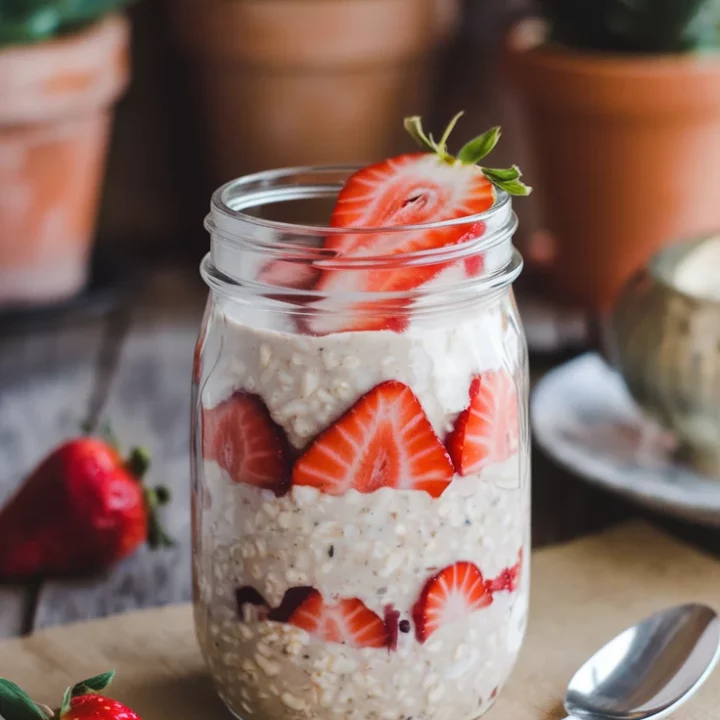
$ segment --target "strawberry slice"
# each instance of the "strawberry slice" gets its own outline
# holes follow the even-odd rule
[[[413,153],[392,158],[363,168],[350,177],[339,194],[330,221],[330,226],[344,228],[381,228],[436,223],[463,218],[484,212],[491,208],[495,200],[493,184],[485,176],[479,166],[454,161],[450,163],[437,153]],[[438,228],[386,233],[352,233],[328,236],[324,246],[336,250],[344,256],[387,255],[439,248],[458,240],[467,233],[467,224],[462,223]]]
[[[344,228],[378,228],[416,226],[464,219],[489,210],[495,202],[495,185],[513,194],[526,195],[530,190],[519,181],[520,173],[516,167],[500,170],[481,167],[477,165],[496,145],[500,137],[500,128],[494,128],[463,146],[456,159],[447,152],[447,141],[461,113],[451,121],[439,142],[424,134],[419,117],[405,119],[405,127],[427,152],[403,155],[368,166],[351,176],[340,193],[330,221],[330,226]],[[336,251],[340,257],[385,257],[439,249],[475,238],[484,231],[483,223],[475,223],[470,227],[461,222],[440,227],[409,229],[403,232],[344,233],[327,237],[325,247]],[[327,293],[353,292],[357,293],[406,292],[425,284],[447,266],[443,263],[407,265],[400,257],[397,269],[390,267],[359,270],[324,269],[315,289]],[[309,322],[310,331],[319,334],[351,330],[403,330],[390,322],[409,303],[397,300],[390,305],[367,303],[354,306],[355,313],[351,319],[320,316]],[[483,268],[472,258],[467,270],[471,277]]]
[[[384,622],[379,616],[369,609],[357,598],[339,599],[329,604],[318,591],[313,589],[288,619],[288,623],[303,629],[324,641],[345,644],[360,648],[367,647],[380,648],[389,646],[388,632]]]
[[[202,409],[202,434],[203,458],[217,462],[229,475],[233,482],[247,484],[271,490],[279,496],[288,490],[287,441],[281,428],[274,423],[261,399],[256,395],[239,391],[213,409]]]
[[[483,253],[476,253],[465,258],[463,261],[465,272],[468,277],[476,277],[482,274],[485,266],[484,257]],[[483,222],[477,222],[472,225],[460,240],[460,242],[464,242],[481,237],[484,234],[486,227]]]
[[[342,495],[352,488],[362,493],[371,493],[382,487],[425,491],[433,497],[440,496],[454,476],[453,466],[445,449],[437,437],[417,398],[409,387],[398,381],[391,380],[378,385],[364,396],[344,415],[320,435],[296,463],[292,475],[292,484],[312,486],[327,494]]]
[[[452,432],[447,440],[446,445],[456,470],[460,475],[465,476],[481,472],[488,465],[506,460],[517,451],[519,434],[517,394],[510,374],[504,370],[484,372],[472,380],[469,392],[470,404],[457,418]]]
[[[492,580],[488,581],[487,586],[488,590],[492,593],[504,591],[513,592],[518,588],[520,581],[522,561],[523,554],[521,549],[518,555],[518,561],[512,566],[503,570],[497,577]]]
[[[393,651],[397,650],[399,632],[400,616],[400,612],[394,608],[392,604],[385,605],[384,614],[384,620],[386,629],[388,636],[388,648]]]
[[[303,289],[310,289],[318,279],[319,270],[310,264],[306,263],[293,262],[285,260],[272,260],[265,264],[258,273],[257,281],[269,285],[280,288]]]
[[[468,617],[472,613],[488,606],[492,603],[492,596],[487,588],[481,572],[474,564],[462,561],[445,568],[429,580],[424,587],[412,611],[416,635],[419,642],[423,643],[439,628]]]

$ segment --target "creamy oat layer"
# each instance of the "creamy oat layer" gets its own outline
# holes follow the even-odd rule
[[[525,628],[528,582],[527,551],[519,588],[495,592],[491,604],[460,621],[439,628],[423,643],[415,635],[411,611],[427,581],[442,568],[461,560],[474,563],[488,581],[514,565],[529,539],[529,471],[525,446],[519,452],[473,476],[456,476],[438,499],[421,491],[384,488],[365,494],[352,490],[338,497],[311,488],[297,486],[281,497],[248,485],[234,484],[216,462],[204,461],[202,479],[208,501],[201,518],[200,545],[194,561],[198,592],[196,611],[200,643],[223,699],[236,714],[246,718],[308,718],[466,720],[482,715],[511,671]],[[315,338],[249,326],[233,311],[217,309],[206,344],[202,406],[211,409],[240,389],[258,395],[295,448],[303,448],[370,390],[389,378],[406,383],[417,396],[438,437],[444,438],[467,403],[469,383],[476,374],[503,367],[520,354],[518,330],[504,321],[503,310],[496,304],[451,326],[410,328],[405,332],[350,332]],[[357,598],[382,618],[389,605],[401,615],[397,648],[363,648],[323,641],[294,625],[269,621],[248,604],[239,612],[234,591],[251,585],[275,608],[289,588],[311,585],[327,598]]]

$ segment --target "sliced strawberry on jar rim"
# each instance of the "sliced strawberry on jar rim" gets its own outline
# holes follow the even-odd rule
[[[490,153],[500,139],[500,128],[494,128],[463,146],[455,158],[447,152],[447,140],[462,112],[451,120],[439,143],[424,133],[419,117],[406,118],[405,127],[427,152],[403,155],[363,168],[350,177],[339,195],[330,222],[330,226],[344,228],[366,228],[399,227],[440,223],[471,217],[489,210],[494,203],[496,186],[514,195],[526,195],[531,191],[520,180],[518,168],[496,169],[481,167],[476,164]],[[468,228],[467,223],[459,222],[438,227],[389,232],[331,234],[326,238],[325,247],[337,251],[340,257],[380,257],[436,250],[478,237],[478,222]],[[360,270],[324,269],[315,289],[327,293],[407,292],[423,285],[444,269],[448,263],[438,263],[409,266],[399,260],[398,270],[386,267]],[[328,312],[308,321],[309,331],[320,334],[351,330],[398,329],[389,325],[390,316],[380,304],[372,314],[372,304],[355,305],[357,316],[350,321],[332,318]],[[468,258],[467,274],[472,277],[481,271],[480,259]]]
[[[379,616],[368,608],[358,598],[342,599],[327,603],[319,591],[313,589],[290,616],[287,622],[304,630],[323,641],[345,644],[360,648],[367,647],[378,648],[389,647],[389,635],[385,624]]]
[[[486,466],[507,460],[518,450],[519,432],[518,403],[517,395],[512,377],[505,369],[485,372],[473,378],[469,391],[469,406],[461,412],[455,422],[453,430],[447,439],[446,446],[458,474],[464,476],[480,473]]]
[[[361,493],[371,493],[383,487],[424,491],[433,497],[439,497],[452,480],[454,473],[452,463],[445,449],[435,433],[417,398],[408,386],[398,381],[392,380],[380,384],[366,394],[344,415],[320,435],[295,464],[292,475],[292,484],[312,486],[326,494],[341,495],[353,488]]]
[[[442,627],[467,618],[471,614],[492,604],[492,596],[487,587],[481,572],[473,563],[461,561],[441,570],[426,583],[412,611],[416,635],[419,642],[423,643],[435,632]]]
[[[274,422],[260,397],[243,391],[239,391],[212,409],[202,409],[202,438],[203,458],[216,462],[227,472],[234,483],[242,483],[270,490],[280,495],[287,491],[289,482],[287,441],[281,428]]]

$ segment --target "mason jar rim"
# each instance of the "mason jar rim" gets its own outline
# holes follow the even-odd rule
[[[335,236],[351,234],[360,235],[407,233],[485,222],[504,212],[508,213],[511,208],[511,198],[505,191],[495,188],[495,202],[484,212],[436,222],[407,225],[360,227],[334,227],[323,225],[303,224],[255,217],[242,211],[275,202],[316,198],[319,192],[337,193],[340,188],[337,183],[324,185],[319,184],[304,186],[296,184],[271,188],[270,183],[305,175],[342,174],[349,176],[361,169],[361,165],[310,165],[268,170],[239,177],[224,184],[213,193],[211,201],[211,211],[204,223],[209,232],[223,231],[213,216],[262,230],[295,235],[314,235]],[[255,183],[259,187],[251,189]]]
[[[201,265],[201,275],[212,289],[227,295],[260,298],[268,296],[301,305],[331,296],[337,303],[358,295],[373,300],[388,300],[426,297],[427,289],[357,291],[350,288],[336,289],[329,293],[322,289],[286,286],[258,278],[257,271],[271,261],[280,261],[292,265],[309,266],[320,272],[341,270],[350,272],[383,271],[394,272],[401,268],[435,268],[439,271],[446,265],[482,254],[485,260],[483,271],[434,290],[446,299],[436,301],[439,308],[453,297],[491,293],[511,284],[522,269],[522,258],[511,242],[518,223],[508,194],[497,191],[493,205],[484,212],[443,221],[413,225],[363,228],[302,224],[258,217],[248,212],[251,208],[261,209],[289,201],[335,200],[347,179],[359,167],[349,166],[304,166],[266,171],[245,176],[226,183],[213,194],[210,213],[204,223],[212,238],[210,252]],[[388,249],[393,242],[381,243],[375,251],[372,242],[365,252],[345,254],[326,244],[327,236],[353,235],[357,236],[390,235],[390,240],[451,227],[470,228],[482,224],[482,232],[462,234],[456,242],[440,246],[396,252]],[[302,315],[301,308],[293,311]]]

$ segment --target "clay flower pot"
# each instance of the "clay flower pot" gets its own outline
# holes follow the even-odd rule
[[[108,141],[112,104],[124,88],[128,77],[128,25],[125,19],[115,15],[77,33],[40,44],[0,48],[0,305],[44,303],[68,298],[84,288]]]
[[[545,224],[555,244],[551,275],[557,299],[591,310],[607,311],[632,273],[645,264],[654,252],[679,237],[698,236],[720,229],[720,57],[683,55],[625,56],[585,53],[556,46],[528,43],[527,26],[514,31],[509,44],[509,67],[526,112],[527,130],[537,172],[532,178]]]
[[[433,61],[435,52],[451,34],[459,17],[459,0],[232,0],[174,0],[173,7],[182,43],[192,55],[205,102],[216,181],[224,181],[246,173],[275,167],[330,163],[349,163],[378,159],[395,151],[403,137],[402,116],[421,113],[425,110],[433,84]]]

